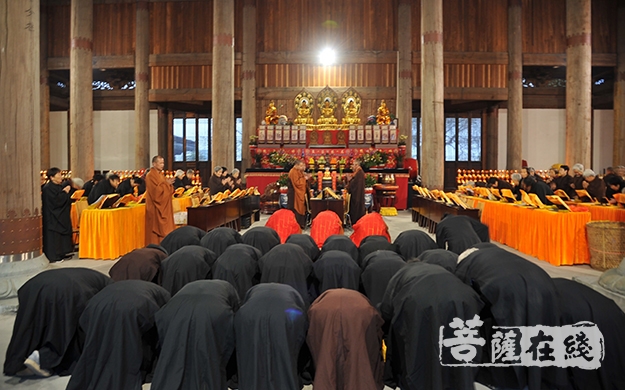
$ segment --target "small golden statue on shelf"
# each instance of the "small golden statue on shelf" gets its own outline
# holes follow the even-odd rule
[[[313,100],[313,96],[309,93],[304,91],[297,95],[294,102],[296,110],[298,114],[297,118],[294,121],[295,124],[312,124],[314,123],[313,119],[311,115],[313,106],[311,103]]]
[[[343,94],[342,101],[342,106],[345,114],[342,120],[342,124],[355,125],[360,124],[359,114],[361,106],[361,99],[358,93],[352,88],[350,88]]]
[[[331,105],[330,99],[326,99],[320,108],[321,114],[320,118],[318,120],[318,124],[330,125],[331,124],[337,124],[338,122],[334,115],[334,105]]]
[[[386,105],[385,100],[382,100],[381,103],[380,107],[378,109],[378,113],[376,117],[376,123],[379,125],[386,125],[390,124],[391,120],[389,114],[390,112]]]
[[[273,100],[271,100],[269,104],[269,106],[266,111],[265,124],[270,125],[274,125],[278,124],[279,119],[279,115],[277,113],[277,109]]]

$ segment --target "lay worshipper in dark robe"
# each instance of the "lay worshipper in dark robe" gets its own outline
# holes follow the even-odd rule
[[[357,263],[359,254],[358,249],[354,243],[347,236],[341,235],[333,235],[328,237],[321,248],[320,256],[327,251],[334,250],[339,250],[348,253]]]
[[[313,264],[302,248],[294,244],[282,244],[272,249],[259,260],[259,266],[261,274],[261,283],[282,283],[292,286],[302,297],[306,305],[309,305],[312,300],[309,296],[309,289],[312,283],[312,274]]]
[[[424,251],[438,248],[437,244],[430,236],[430,235],[423,231],[414,229],[415,230],[408,230],[404,231],[398,235],[394,242],[397,248],[397,252],[405,258],[403,259],[409,260],[417,257]]]
[[[484,324],[482,328],[487,345],[491,345],[491,339],[494,332],[491,326],[560,326],[560,317],[556,290],[552,280],[546,272],[538,266],[514,254],[492,244],[482,243],[470,253],[463,254],[463,258],[457,265],[455,273],[457,277],[476,291],[487,306],[480,316]],[[530,390],[545,388],[555,388],[565,381],[562,370],[554,367],[531,367],[516,366],[512,367],[484,367],[478,371],[478,382],[492,386],[507,388],[524,388],[528,386]],[[484,361],[492,362],[493,358],[486,347]]]
[[[183,179],[184,177],[185,179],[185,174],[183,170],[178,169],[175,173],[174,176],[174,181],[173,185],[174,189],[180,188],[184,188],[185,186]]]
[[[625,188],[625,181],[620,177],[615,175],[614,177],[610,178],[607,183],[606,192],[606,198],[613,204],[617,203],[613,195],[622,193]]]
[[[165,289],[152,283],[138,280],[128,280],[114,283],[106,287],[90,300],[80,318],[80,327],[85,331],[86,337],[84,349],[68,383],[67,390],[82,390],[86,389],[99,390],[133,390],[140,389],[148,374],[152,371],[158,337],[154,321],[154,314],[170,299],[170,295]]]
[[[537,195],[541,202],[546,205],[549,205],[553,204],[545,197],[548,195],[555,195],[549,186],[549,185],[541,181],[537,181],[533,176],[529,176],[521,181],[521,188],[528,193],[532,193]]]
[[[227,248],[222,255],[218,257],[213,266],[213,279],[218,279],[226,281],[233,285],[239,297],[244,297],[249,289],[260,282],[260,271],[258,261],[262,257],[262,253],[258,249],[246,244],[234,244]]]
[[[601,201],[605,197],[606,187],[605,182],[597,177],[594,171],[588,169],[583,173],[584,181],[582,185],[591,197],[596,199],[597,201]]]
[[[559,169],[558,176],[555,180],[556,186],[556,190],[561,190],[565,192],[571,199],[575,197],[576,194],[574,188],[572,188],[573,178],[569,173],[569,165],[561,165]]]
[[[214,252],[201,246],[185,246],[170,255],[162,261],[161,266],[162,281],[161,284],[173,297],[185,284],[198,280],[210,279],[212,275],[212,267],[217,258]]]
[[[351,195],[350,199],[349,212],[352,224],[356,224],[365,214],[366,212],[364,196],[365,180],[365,174],[359,162],[355,161],[352,166],[353,173],[348,185],[348,191]]]
[[[458,260],[458,254],[447,250],[441,249],[430,249],[420,254],[417,258],[420,262],[431,264],[438,265],[442,267],[452,273],[454,273],[456,269]]]
[[[584,167],[583,165],[578,163],[579,164],[574,164],[572,168],[571,168],[573,172],[572,181],[573,189],[579,190],[583,189],[584,176],[583,178]]]
[[[287,209],[293,211],[296,219],[302,230],[306,227],[306,210],[305,199],[307,195],[307,189],[308,185],[307,183],[308,175],[304,173],[306,167],[303,161],[297,161],[291,170],[289,171],[288,176],[289,182],[287,195],[288,199]]]
[[[501,190],[502,189],[507,189],[511,190],[513,189],[513,185],[506,181],[498,178],[496,177],[490,177],[487,182],[488,186],[494,188]]]
[[[164,166],[164,159],[160,156],[155,156],[152,160],[152,167],[147,174],[145,179],[146,189],[145,224],[146,244],[159,244],[169,233],[175,229],[172,201],[173,187],[171,183],[171,179],[166,179],[162,173]]]
[[[61,171],[57,168],[52,168],[47,171],[47,176],[51,180],[42,187],[42,217],[43,251],[50,262],[62,260],[69,256],[67,255],[73,251],[72,236],[73,231],[70,213],[71,208],[70,189],[69,185],[63,186]]]
[[[208,184],[209,189],[209,194],[212,196],[218,193],[226,190],[226,186],[224,185],[224,181],[222,176],[223,168],[219,166],[214,168],[214,172],[209,179]]]
[[[264,227],[255,227],[248,230],[242,237],[243,243],[250,245],[260,250],[262,254],[266,253],[274,247],[280,244],[280,238],[276,231],[270,228]]]
[[[117,187],[116,192],[121,196],[129,194],[134,194],[135,187],[138,187],[143,184],[143,179],[136,176],[132,176],[120,182]]]
[[[361,269],[351,257],[346,253],[341,251],[333,250],[322,254],[313,266],[313,271],[317,284],[317,296],[330,289],[342,288],[356,290],[359,290]]]
[[[227,282],[220,280],[203,280],[190,283],[184,287],[156,313],[155,318],[161,349],[151,386],[151,390],[202,390],[206,389],[227,390],[226,366],[235,349],[234,326],[234,316],[239,307],[239,298],[233,287]]]
[[[291,234],[286,241],[286,243],[291,243],[300,246],[313,262],[316,261],[319,255],[319,248],[312,237],[306,234]]]
[[[229,246],[238,243],[242,243],[242,238],[240,233],[231,228],[223,227],[219,227],[208,232],[201,240],[201,245],[215,253],[218,258],[225,250]]]
[[[190,225],[186,225],[174,230],[170,233],[162,240],[160,245],[169,253],[173,253],[184,246],[193,245],[201,245],[201,239],[207,234],[204,230]]]
[[[439,339],[440,327],[444,326],[444,338],[453,338],[454,334],[450,324],[456,318],[466,321],[474,319],[474,315],[479,315],[484,305],[479,296],[455,276],[440,266],[418,262],[411,262],[397,272],[389,282],[380,310],[385,321],[390,322],[389,341],[387,345],[387,365],[389,362],[401,389],[428,389],[432,390],[453,389],[473,389],[476,369],[472,367],[457,367],[443,366],[439,359]],[[474,362],[481,362],[481,347],[476,345]],[[441,356],[449,362],[456,363],[447,349]]]
[[[363,261],[368,255],[376,251],[381,250],[386,250],[396,252],[397,250],[397,246],[390,243],[388,238],[384,236],[373,235],[367,237],[360,242],[359,251],[359,256],[358,263],[362,268]]]
[[[583,390],[606,389],[625,389],[625,372],[621,364],[625,359],[625,335],[623,331],[625,327],[625,314],[613,301],[594,290],[584,285],[568,279],[556,278],[553,281],[558,295],[562,325],[571,325],[583,321],[588,321],[596,324],[604,337],[605,355],[600,368],[595,370],[588,370],[575,367],[569,367],[569,379],[576,389]]]
[[[78,322],[89,300],[102,289],[113,281],[100,272],[84,268],[61,268],[42,272],[27,281],[18,291],[19,306],[10,342],[6,351],[4,366],[4,372],[7,376],[20,375],[28,375],[49,376],[53,373],[64,375],[70,374],[81,353],[85,336],[79,331]],[[28,363],[28,368],[23,364]]]
[[[115,281],[128,280],[133,279],[138,280],[142,280],[155,283],[160,285],[161,279],[160,269],[162,261],[169,255],[165,249],[153,244],[151,244],[144,248],[136,249],[120,258],[111,268],[109,272],[110,277]]]
[[[356,291],[345,289],[333,289],[325,292],[314,301],[308,312],[310,324],[307,337],[307,342],[315,362],[316,370],[314,380],[314,388],[323,389],[367,390],[380,390],[384,388],[383,379],[384,364],[381,353],[383,320],[378,312],[362,294]]]
[[[298,357],[305,341],[308,324],[306,305],[298,292],[287,284],[267,283],[252,287],[248,292],[243,304],[235,316],[236,355],[240,376],[238,386],[239,390],[298,390],[302,388],[298,373]]]
[[[88,181],[84,183],[82,188],[85,192],[83,194],[84,197],[88,197],[91,191],[96,184],[100,181],[104,179],[104,176],[100,174],[94,174],[91,180]]]
[[[277,232],[281,240],[281,243],[285,243],[288,237],[294,234],[300,234],[302,229],[296,219],[295,215],[292,210],[284,209],[280,209],[273,213],[266,222],[265,226],[274,230]]]
[[[457,217],[458,216],[446,215],[436,228],[436,242],[439,248],[444,249],[447,247],[447,249],[457,254],[460,254],[473,245],[482,242],[480,238],[473,228],[471,222],[466,219]]]
[[[310,235],[319,247],[321,247],[327,238],[333,235],[343,235],[344,233],[343,224],[340,217],[333,211],[327,210],[319,213],[313,220],[311,226]]]
[[[117,174],[112,174],[105,179],[98,182],[93,188],[90,192],[88,199],[88,203],[92,204],[98,200],[102,195],[115,194],[120,182],[120,178]]]
[[[373,212],[363,216],[358,222],[353,225],[353,233],[350,238],[356,246],[360,246],[362,240],[367,237],[375,235],[378,236],[385,236],[390,242],[390,235],[388,231],[388,227],[384,221],[383,217],[378,213]]]
[[[397,272],[406,265],[404,259],[394,251],[382,250],[369,254],[363,261],[362,266],[363,270],[361,277],[364,293],[370,300],[372,305],[377,308],[384,296],[388,283],[395,274]]]

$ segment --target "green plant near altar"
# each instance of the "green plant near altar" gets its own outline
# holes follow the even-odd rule
[[[280,187],[287,187],[288,185],[288,174],[285,173],[285,174],[280,175],[280,176],[277,182]]]
[[[408,138],[407,136],[402,134],[402,135],[399,136],[398,144],[399,146],[406,145],[407,138]]]
[[[367,169],[376,166],[385,164],[388,160],[388,153],[378,150],[367,152],[360,157],[362,166]]]
[[[275,166],[285,167],[286,166],[295,164],[296,158],[289,154],[282,151],[274,151],[269,154],[269,162]]]
[[[251,135],[249,138],[249,145],[257,145],[258,143],[258,138],[260,138],[256,135]]]
[[[377,184],[377,175],[367,174],[365,176],[365,186],[366,188],[370,188]]]

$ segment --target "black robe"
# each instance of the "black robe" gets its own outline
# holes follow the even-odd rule
[[[555,180],[556,185],[556,189],[558,189],[563,190],[572,200],[575,196],[576,194],[574,189],[571,186],[572,182],[573,184],[573,179],[574,178],[567,174],[563,176],[558,176]]]
[[[88,204],[92,204],[95,202],[103,195],[113,194],[116,193],[116,189],[110,184],[110,180],[106,179],[103,179],[94,186],[90,193],[88,197]]]
[[[242,243],[250,245],[260,250],[262,254],[266,253],[274,247],[280,244],[281,242],[280,238],[276,231],[270,228],[262,226],[264,227],[255,227],[246,231],[242,238]]]
[[[578,175],[580,176],[572,176],[572,182],[574,185],[574,189],[579,190],[585,189],[583,187],[583,182],[585,181],[582,175]]]
[[[121,196],[134,193],[134,188],[131,184],[130,182],[130,178],[129,178],[120,182],[116,190],[116,194],[117,193]]]
[[[170,254],[187,245],[201,245],[201,239],[207,234],[203,229],[188,225],[187,226],[183,226],[174,230],[165,236],[160,245],[167,250]]]
[[[332,250],[338,250],[343,251],[349,254],[355,262],[358,262],[359,254],[357,246],[350,240],[350,238],[344,235],[330,235],[325,241],[321,249],[320,254],[321,255],[326,252]]]
[[[238,386],[239,390],[298,390],[303,387],[298,376],[298,357],[305,341],[308,324],[306,306],[299,293],[291,287],[284,284],[268,283],[255,286],[247,292],[245,301],[235,316],[236,354],[240,376]]]
[[[364,195],[365,181],[365,175],[363,169],[357,169],[348,185],[348,191],[351,195],[349,209],[349,214],[353,225],[366,214]]]
[[[181,187],[185,187],[183,180],[177,177],[176,177],[173,184],[174,189],[181,188]]]
[[[259,266],[261,274],[261,283],[282,283],[292,286],[302,297],[303,301],[307,306],[311,303],[314,297],[309,297],[309,289],[312,283],[312,276],[313,263],[300,246],[293,244],[287,244],[285,243],[275,247],[262,257],[259,261]]]
[[[615,194],[623,193],[622,192],[625,187],[625,182],[621,178],[618,184],[618,190],[614,190],[608,185],[607,184],[605,197],[608,199],[613,199]]]
[[[229,283],[219,280],[202,280],[187,284],[164,306],[155,315],[161,349],[151,386],[151,390],[202,390],[206,389],[227,390],[226,366],[235,349],[234,326],[234,316],[239,307],[239,298],[235,290]]]
[[[436,231],[436,241],[439,248],[443,249],[447,249],[457,254],[461,254],[461,253],[475,244],[482,242],[480,238],[473,228],[471,222],[466,219],[453,216],[446,216],[441,222],[437,224]]]
[[[90,181],[85,182],[82,188],[84,190],[83,197],[88,197],[91,191],[95,185],[93,180],[88,180]]]
[[[401,232],[394,242],[397,248],[397,252],[407,260],[409,260],[417,257],[424,251],[438,248],[437,244],[430,236],[430,235],[423,231],[414,229]]]
[[[79,319],[90,299],[113,281],[99,271],[83,268],[61,268],[41,272],[27,281],[18,291],[18,299],[19,305],[11,339],[7,348],[4,369],[6,375],[11,376],[25,368],[24,361],[34,350],[39,350],[41,368],[62,375],[70,374],[81,353],[84,341],[84,335],[78,328]]]
[[[291,243],[300,246],[313,262],[316,261],[319,255],[319,249],[313,238],[307,234],[291,234],[287,239],[285,243]]]
[[[42,191],[42,222],[43,244],[43,250],[48,260],[53,261],[62,260],[67,254],[72,252],[73,248],[72,241],[72,234],[73,230],[70,216],[71,204],[70,195],[63,190],[64,186],[55,184],[50,181],[43,186]]]
[[[588,182],[588,186],[586,190],[590,195],[592,197],[600,201],[605,197],[606,190],[606,186],[603,180],[596,177],[590,182]]]
[[[120,258],[109,270],[109,274],[114,281],[129,280],[133,279],[153,282],[160,285],[160,271],[161,262],[167,257],[167,253],[163,250],[151,247],[136,249]]]
[[[80,319],[80,325],[86,334],[85,347],[68,383],[67,390],[82,390],[86,389],[97,390],[139,390],[147,375],[152,371],[158,338],[153,316],[170,298],[170,294],[161,287],[149,282],[137,280],[128,280],[114,283],[106,287],[90,300]]]
[[[385,250],[397,252],[397,247],[395,244],[391,244],[385,236],[379,236],[375,235],[373,236],[369,236],[363,239],[360,244],[358,248],[359,254],[358,264],[362,267],[363,260],[370,254],[376,251],[381,250]]]
[[[222,255],[218,257],[213,266],[213,279],[220,279],[228,282],[234,287],[237,292],[239,297],[244,297],[249,289],[260,282],[260,274],[258,262],[262,255],[258,249],[246,244],[235,244],[228,247]]]
[[[313,271],[317,284],[317,296],[330,289],[344,288],[358,291],[359,288],[361,269],[351,257],[346,253],[341,251],[333,250],[322,254],[313,266]]]
[[[553,205],[546,197],[548,195],[554,195],[554,193],[551,189],[548,184],[547,184],[542,181],[537,181],[533,183],[529,192],[536,194],[543,204],[548,205]]]
[[[500,190],[504,189],[508,189],[511,190],[513,189],[513,185],[510,183],[504,180],[498,179],[497,183],[498,183],[497,187],[494,187]]]
[[[173,296],[186,284],[197,280],[210,279],[212,275],[211,269],[217,257],[212,251],[200,246],[185,246],[172,254],[162,261],[161,266],[162,281],[161,285]]]
[[[417,259],[420,261],[425,263],[438,265],[442,267],[452,273],[456,270],[458,258],[458,254],[447,250],[441,249],[432,249],[423,252]]]
[[[219,227],[212,230],[202,237],[201,241],[201,245],[209,249],[219,256],[225,251],[228,246],[238,243],[242,243],[242,238],[241,234],[232,228],[223,227]]]
[[[439,266],[418,262],[408,264],[396,273],[390,281],[380,307],[384,320],[390,323],[390,345],[387,345],[387,365],[389,359],[393,371],[402,389],[426,389],[430,390],[455,389],[474,389],[475,367],[453,367],[441,365],[439,358],[439,339],[440,327],[444,326],[445,338],[453,337],[453,329],[449,325],[456,317],[466,321],[479,314],[484,305],[479,296],[455,276]],[[474,361],[481,362],[481,346],[476,346],[477,354]],[[443,353],[443,359],[450,359],[449,350]]]
[[[364,260],[362,265],[363,269],[361,277],[364,293],[369,299],[372,305],[377,308],[382,301],[389,281],[398,271],[407,264],[397,253],[391,251],[381,250],[369,254]]]
[[[472,287],[480,296],[487,306],[480,316],[484,323],[483,330],[489,346],[493,332],[492,326],[534,326],[538,325],[553,326],[560,326],[560,317],[555,285],[547,273],[538,266],[512,253],[491,244],[481,244],[482,248],[470,254],[457,265],[455,273],[462,281]],[[528,385],[530,390],[544,388],[551,388],[564,379],[562,369],[555,367],[531,367],[515,366],[513,367],[483,367],[478,374],[478,382],[498,387],[513,388],[523,388]],[[485,349],[485,361],[492,361],[489,350]]]
[[[604,337],[605,355],[600,368],[595,370],[587,370],[574,367],[569,368],[570,382],[575,384],[575,389],[583,390],[608,389],[625,389],[625,370],[623,370],[623,364],[625,357],[625,314],[613,301],[594,290],[572,280],[557,278],[553,280],[558,295],[562,325],[570,325],[583,321],[589,321],[597,325]]]
[[[209,194],[212,196],[220,192],[221,192],[225,191],[226,187],[222,184],[222,177],[218,177],[214,174],[209,178],[208,185],[209,189]]]

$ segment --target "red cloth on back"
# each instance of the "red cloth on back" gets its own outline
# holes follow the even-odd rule
[[[363,216],[357,223],[353,225],[353,234],[349,237],[355,245],[359,247],[362,240],[368,236],[375,235],[385,236],[391,242],[390,236],[388,231],[388,227],[380,214],[374,212]]]
[[[312,222],[311,230],[310,234],[320,249],[328,237],[332,235],[340,235],[344,234],[342,222],[338,215],[333,211],[326,210],[326,211],[321,212],[316,216]]]
[[[301,233],[301,229],[295,217],[293,211],[286,209],[280,209],[272,214],[270,218],[267,221],[265,226],[274,229],[278,234],[280,238],[282,244],[286,242],[287,238],[292,234],[297,234]]]

